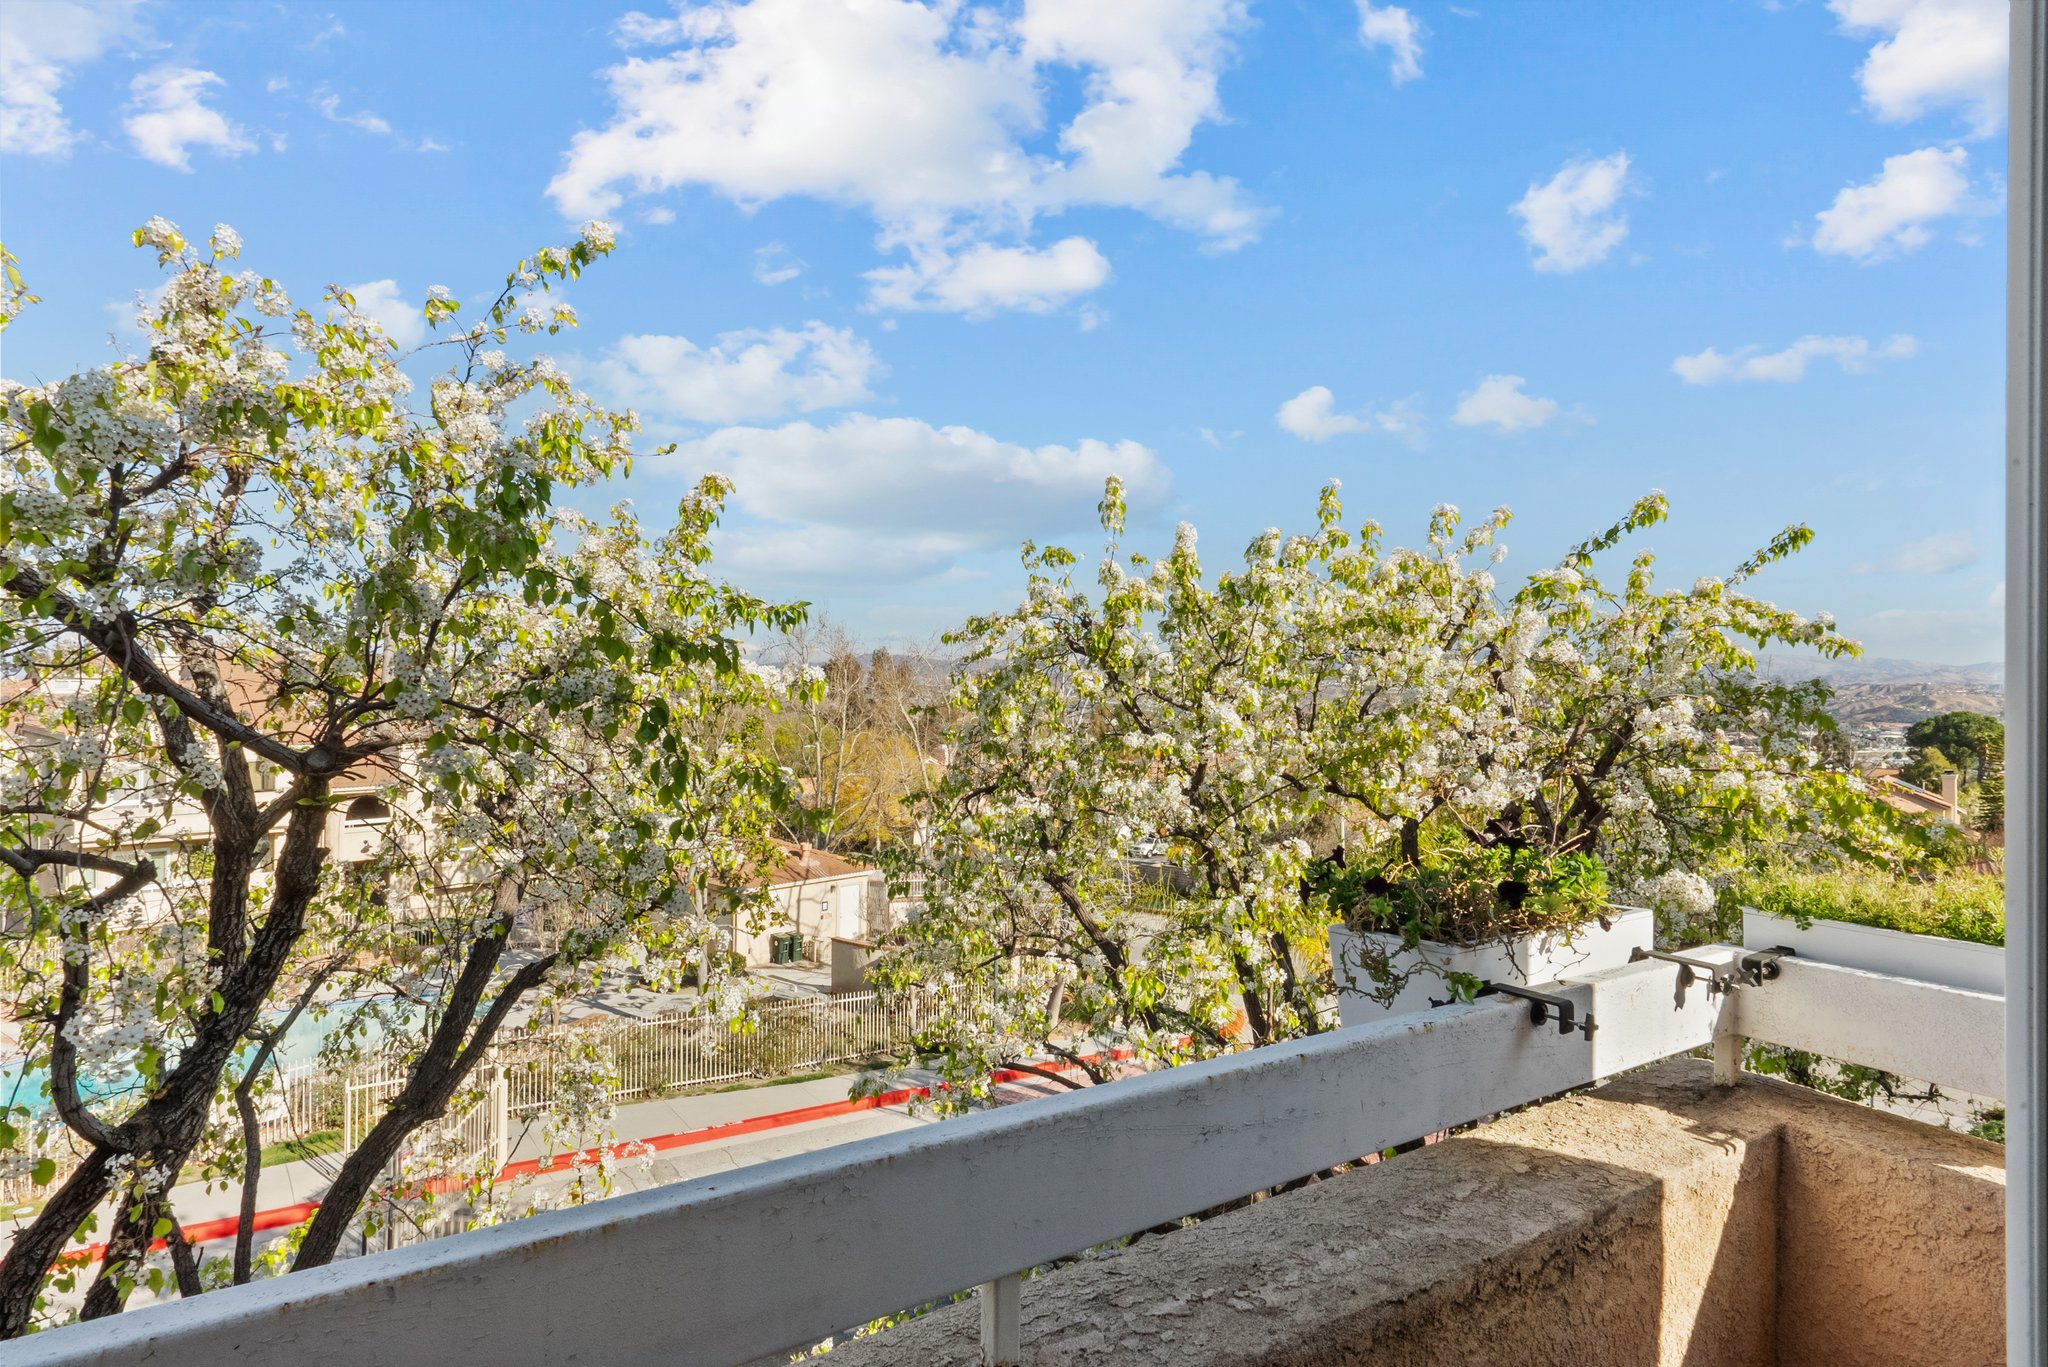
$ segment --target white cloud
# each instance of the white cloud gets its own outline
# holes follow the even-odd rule
[[[413,139],[395,129],[387,119],[372,110],[364,109],[348,112],[342,109],[340,96],[323,84],[308,99],[308,103],[328,121],[354,128],[376,136],[389,138],[402,149],[424,154],[450,151],[450,146],[430,136]]]
[[[0,4],[0,152],[63,157],[81,137],[66,118],[58,95],[77,67],[91,63],[112,47],[147,42],[148,32],[139,3],[92,4],[47,0],[43,3]]]
[[[171,283],[167,278],[146,289],[137,290],[126,300],[111,301],[104,306],[114,332],[123,342],[146,345],[151,335],[148,323],[159,315],[163,297],[168,291]]]
[[[1181,167],[1196,128],[1223,117],[1216,86],[1246,12],[1243,0],[1031,0],[1017,12],[913,0],[714,0],[665,18],[629,14],[616,31],[625,44],[676,44],[675,51],[628,58],[606,73],[615,114],[607,126],[576,134],[548,190],[564,213],[575,219],[612,210],[623,197],[700,184],[745,206],[798,195],[856,206],[873,216],[884,251],[908,250],[912,264],[875,282],[877,302],[912,300],[915,307],[1002,307],[1003,290],[950,291],[923,283],[952,274],[948,261],[990,263],[977,249],[1013,250],[1005,269],[1054,253],[1063,269],[1081,263],[1075,247],[1034,248],[1030,232],[1038,216],[1085,204],[1129,208],[1194,232],[1213,248],[1231,248],[1254,237],[1260,216],[1233,180]],[[1053,125],[1047,107],[1053,91],[1079,86],[1079,109]],[[1021,307],[1046,307],[1072,283],[1064,277],[1057,288],[1016,290]]]
[[[691,40],[699,36],[701,21],[697,15],[684,10],[673,18],[661,18],[636,11],[629,11],[613,25],[613,37],[621,48],[672,44]]]
[[[1916,574],[1944,574],[1972,565],[1980,559],[1980,552],[1972,536],[1967,533],[1954,532],[1936,534],[1902,544],[1888,556],[1881,568],[1892,572]],[[1871,572],[1879,566],[1857,566],[1860,572]]]
[[[1303,440],[1320,443],[1336,436],[1364,433],[1388,434],[1412,439],[1420,436],[1420,424],[1408,401],[1398,402],[1379,412],[1362,411],[1356,414],[1341,414],[1334,411],[1334,396],[1329,388],[1319,385],[1308,388],[1282,404],[1275,414],[1276,424],[1283,430]]]
[[[1545,426],[1559,414],[1559,404],[1552,399],[1533,396],[1524,392],[1525,378],[1515,375],[1487,375],[1473,389],[1463,394],[1451,417],[1453,423],[1463,426],[1490,426],[1503,435]]]
[[[774,329],[724,333],[708,349],[679,336],[625,335],[590,371],[592,380],[616,401],[678,423],[729,423],[846,406],[871,398],[870,382],[885,370],[866,342],[852,333],[814,320],[798,330]]]
[[[1811,245],[1823,254],[1846,255],[1866,264],[1919,248],[1933,237],[1928,224],[1943,217],[1976,211],[1969,194],[1966,151],[1962,148],[1942,149],[1932,147],[1886,158],[1879,176],[1873,181],[1843,188],[1829,208],[1818,213]]]
[[[391,124],[384,118],[369,110],[362,110],[352,113],[343,113],[340,108],[340,97],[332,91],[323,89],[309,101],[326,119],[381,136],[390,136],[394,133]]]
[[[1908,358],[1917,353],[1917,340],[1901,333],[1874,347],[1863,336],[1804,336],[1779,352],[1765,353],[1759,345],[1746,346],[1726,355],[1711,346],[1698,354],[1676,357],[1670,369],[1689,384],[1709,385],[1731,380],[1793,382],[1803,378],[1810,362],[1832,358],[1846,374],[1866,373],[1875,361]]]
[[[794,257],[783,244],[775,242],[756,249],[754,253],[753,278],[759,283],[770,286],[782,284],[794,279],[806,268],[806,263]]]
[[[189,173],[189,149],[204,146],[228,157],[256,151],[256,145],[246,132],[203,101],[209,87],[225,84],[214,72],[185,67],[164,66],[136,75],[131,82],[133,106],[123,125],[138,153],[154,162]]]
[[[1046,313],[1100,286],[1109,278],[1110,264],[1090,239],[1070,236],[1044,249],[978,243],[957,253],[935,248],[912,247],[912,261],[904,266],[878,268],[865,274],[872,286],[870,299],[874,307],[907,311],[950,311],[983,318],[1004,309]]]
[[[1627,188],[1630,160],[1624,151],[1596,160],[1571,160],[1546,183],[1531,183],[1524,196],[1509,211],[1522,220],[1522,236],[1535,253],[1532,265],[1539,271],[1569,273],[1597,264],[1628,236],[1628,218],[1615,207]]]
[[[1133,441],[1082,440],[1072,445],[1021,446],[964,426],[935,427],[914,419],[851,414],[824,428],[802,420],[777,427],[727,427],[680,445],[676,457],[690,471],[720,470],[733,477],[736,507],[774,526],[721,533],[719,561],[752,580],[763,575],[814,582],[824,574],[877,583],[942,574],[962,555],[1011,547],[1022,539],[1089,525],[1106,477],[1123,477],[1133,509],[1154,508],[1165,498],[1170,476],[1151,450]]]
[[[1885,122],[1907,122],[1939,107],[1960,106],[1976,136],[1989,136],[2003,125],[2005,114],[2009,39],[2008,0],[1828,0],[1843,32],[1855,36],[1886,35],[1872,47],[1858,74],[1865,105]]]
[[[1360,41],[1368,48],[1384,47],[1390,55],[1389,73],[1396,86],[1423,75],[1420,61],[1424,28],[1406,8],[1393,5],[1376,6],[1368,0],[1358,0]]]
[[[426,339],[427,330],[421,305],[409,302],[403,298],[395,279],[382,279],[346,286],[346,291],[355,298],[357,311],[370,319],[402,350],[411,350]]]

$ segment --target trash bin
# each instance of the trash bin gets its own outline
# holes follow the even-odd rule
[[[787,937],[782,934],[774,934],[770,940],[770,961],[772,965],[780,965],[786,963]]]

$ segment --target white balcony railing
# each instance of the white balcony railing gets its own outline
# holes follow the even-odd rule
[[[1729,1070],[1746,1035],[1993,1097],[2004,1094],[2001,997],[1794,958],[1769,982],[1718,994],[1674,963],[1652,960],[1546,987],[1597,1023],[1592,1035],[1532,1024],[1528,1002],[1502,996],[1337,1032],[646,1192],[39,1335],[8,1350],[10,1363],[110,1367],[140,1362],[285,1362],[301,1367],[488,1362],[500,1367],[565,1361],[732,1367],[979,1284],[993,1346],[1014,1352],[1016,1271],[1412,1139],[1708,1045]],[[1744,952],[1724,945],[1688,956],[1713,965],[1733,965]]]

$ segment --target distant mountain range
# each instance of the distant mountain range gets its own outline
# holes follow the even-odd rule
[[[1759,670],[1779,679],[1822,678],[1834,689],[1833,714],[1843,723],[1904,724],[1954,709],[1998,714],[2004,706],[2004,668],[2001,662],[1955,665],[1894,659],[1817,660],[1811,657],[1764,656]]]

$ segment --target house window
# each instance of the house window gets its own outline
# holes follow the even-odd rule
[[[354,825],[382,824],[390,819],[391,813],[388,803],[373,795],[365,795],[352,800],[344,810],[344,819],[347,824]]]

